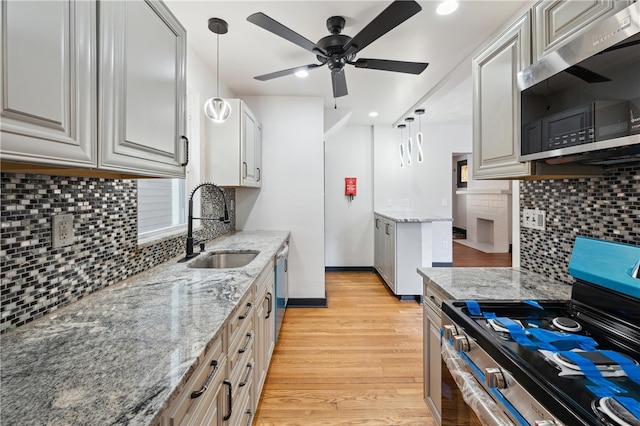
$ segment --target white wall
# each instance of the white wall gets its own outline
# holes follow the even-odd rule
[[[322,98],[300,97],[243,97],[263,125],[262,162],[263,179],[261,189],[240,188],[236,189],[236,228],[247,230],[291,230],[289,262],[289,298],[325,298],[324,261],[324,205],[323,102]]]
[[[350,126],[328,135],[325,142],[325,266],[348,267],[373,266],[373,167],[372,126]],[[344,194],[345,186],[345,177],[357,177],[357,194],[351,202]]]

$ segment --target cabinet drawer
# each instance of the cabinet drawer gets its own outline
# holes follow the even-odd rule
[[[233,403],[233,410],[231,418],[229,422],[230,425],[245,426],[250,426],[253,419],[253,411],[251,405],[251,394],[248,390],[242,391],[238,393],[238,397]]]
[[[207,409],[216,399],[226,373],[226,356],[223,351],[224,336],[221,333],[215,340],[205,356],[201,364],[197,367],[195,372],[188,382],[178,399],[173,404],[169,411],[169,419],[168,424],[172,426],[190,424],[200,424],[202,418],[206,415]]]
[[[229,344],[231,345],[236,338],[240,328],[246,328],[246,323],[251,322],[253,315],[254,306],[253,305],[253,289],[246,293],[245,295],[229,317],[228,328],[228,332]]]

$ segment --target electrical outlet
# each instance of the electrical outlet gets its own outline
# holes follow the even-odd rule
[[[451,246],[450,245],[449,241],[445,241],[447,240],[443,241],[443,249],[447,249]]]
[[[387,206],[390,207],[392,206],[392,201],[391,199],[387,199]]]
[[[403,206],[407,206],[407,207],[411,205],[410,203],[410,199],[403,199]]]
[[[523,227],[532,229],[541,230],[545,231],[546,227],[546,211],[542,210],[535,209],[524,209],[523,212],[522,223]]]
[[[57,248],[72,245],[74,240],[73,218],[73,214],[59,214],[52,216],[52,247]]]
[[[443,198],[442,201],[442,206],[447,206],[448,204],[448,200],[447,198]]]

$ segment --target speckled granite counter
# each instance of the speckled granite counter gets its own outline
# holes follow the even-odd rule
[[[423,277],[429,280],[429,284],[433,283],[448,299],[505,299],[527,300],[531,299],[546,300],[556,299],[563,300],[570,299],[571,286],[566,284],[554,281],[537,274],[522,269],[508,268],[477,268],[457,267],[448,268],[418,268],[418,273]]]
[[[452,222],[452,218],[441,217],[426,213],[422,212],[412,211],[375,211],[375,214],[382,216],[393,221],[401,223],[406,222],[438,222],[443,221],[448,222]]]
[[[286,231],[241,231],[218,238],[207,245],[207,250],[228,249],[234,250],[249,249],[261,252],[248,266],[231,270],[191,269],[174,259],[138,275],[94,293],[81,300],[43,318],[7,334],[0,339],[1,352],[0,389],[1,400],[0,423],[6,425],[94,425],[125,424],[146,425],[154,421],[172,395],[182,387],[193,372],[195,362],[202,356],[207,345],[219,332],[230,313],[288,236]]]

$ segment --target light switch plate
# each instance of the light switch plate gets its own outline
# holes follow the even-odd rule
[[[546,211],[542,210],[534,209],[523,209],[522,223],[523,227],[532,229],[541,230],[545,231],[546,227]]]
[[[52,247],[57,248],[72,245],[74,241],[73,214],[57,214],[52,216]]]

